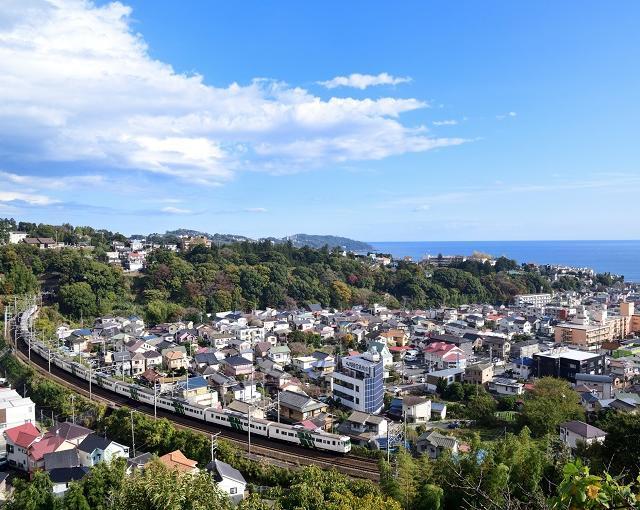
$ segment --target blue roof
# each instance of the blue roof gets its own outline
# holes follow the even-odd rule
[[[446,408],[446,403],[442,402],[433,402],[432,400],[431,406],[431,410],[434,411],[441,411]]]
[[[83,328],[85,329],[78,329],[73,331],[73,333],[79,336],[90,336],[92,335],[92,331],[89,329]]]
[[[175,384],[178,389],[188,389],[190,390],[208,386],[207,380],[200,376],[196,377],[189,377],[187,385],[187,381],[181,381]]]
[[[524,358],[520,358],[514,363],[522,365],[529,367],[532,367],[533,365],[533,359],[528,357],[522,357]]]

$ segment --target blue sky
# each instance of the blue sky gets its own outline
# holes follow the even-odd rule
[[[457,2],[249,2],[169,1],[8,0],[0,15],[0,215],[37,222],[87,224],[135,234],[183,227],[253,236],[282,236],[299,232],[343,235],[369,241],[539,239],[639,239],[640,231],[634,210],[640,186],[638,128],[640,89],[640,5],[636,2]]]

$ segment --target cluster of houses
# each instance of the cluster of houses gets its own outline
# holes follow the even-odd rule
[[[71,483],[85,477],[93,466],[119,458],[127,459],[127,475],[145,467],[148,463],[156,460],[156,456],[149,453],[140,453],[130,452],[130,448],[80,425],[69,422],[56,423],[46,431],[42,431],[35,425],[35,421],[26,421],[19,425],[8,428],[3,431],[6,454],[6,462],[10,468],[26,473],[30,477],[37,471],[46,471],[53,484],[53,493],[59,496],[64,495]],[[205,468],[213,474],[219,488],[236,503],[244,498],[246,482],[242,474],[231,466],[217,459],[213,459]],[[157,461],[163,464],[170,470],[194,474],[199,471],[197,462],[186,457],[179,449],[157,457]]]
[[[581,389],[586,376],[607,378],[616,393],[630,388],[640,365],[640,344],[636,347],[631,338],[639,329],[640,315],[635,313],[634,302],[640,298],[632,289],[612,289],[605,301],[599,294],[580,295],[575,293],[519,295],[511,306],[470,305],[426,310],[390,310],[380,305],[358,306],[345,310],[333,310],[314,303],[297,310],[264,309],[246,313],[231,310],[209,316],[201,323],[186,321],[147,326],[139,317],[100,317],[91,328],[74,330],[61,326],[57,333],[66,350],[117,377],[131,378],[192,402],[275,419],[313,429],[339,430],[351,436],[355,444],[379,445],[387,433],[371,424],[390,409],[384,403],[385,391],[398,397],[417,389],[433,393],[439,385],[464,382],[482,385],[497,396],[524,394],[529,378],[550,375],[567,379]],[[612,320],[625,323],[599,350],[567,340],[557,330],[586,319],[595,324],[599,320]],[[590,410],[636,406],[629,395],[595,394],[593,389],[580,392]],[[425,403],[399,404],[412,423],[428,421],[437,402],[424,398],[433,409],[426,411]],[[336,423],[329,405],[338,405],[356,413],[343,423]],[[398,375],[406,367],[413,367],[413,373],[398,383]],[[315,348],[300,341],[313,335]],[[364,427],[360,413],[373,417]]]

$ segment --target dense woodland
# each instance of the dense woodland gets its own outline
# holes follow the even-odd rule
[[[0,246],[0,291],[6,294],[18,294],[43,289],[62,314],[74,319],[87,318],[106,313],[141,313],[151,323],[181,318],[198,319],[202,314],[232,309],[248,310],[267,307],[294,307],[313,302],[342,309],[355,304],[383,303],[392,308],[424,308],[434,306],[484,302],[498,304],[508,302],[516,293],[550,291],[549,281],[528,266],[519,267],[516,262],[502,257],[493,264],[470,260],[453,267],[440,268],[404,261],[398,262],[396,267],[382,267],[365,258],[353,256],[343,256],[339,250],[296,248],[289,243],[245,242],[213,247],[197,246],[187,253],[177,253],[164,249],[157,249],[147,257],[147,268],[142,275],[127,275],[119,268],[106,264],[104,255],[112,241],[125,239],[120,234],[83,227],[37,225],[4,220],[4,231],[17,228],[35,235],[54,237],[72,244],[83,243],[86,247],[44,250],[20,244]]]

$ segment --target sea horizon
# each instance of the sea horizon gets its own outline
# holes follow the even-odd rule
[[[640,240],[571,240],[501,241],[386,241],[378,242],[366,241],[379,252],[388,253],[399,259],[408,256],[415,260],[421,260],[427,256],[448,255],[470,255],[475,251],[486,253],[495,257],[504,256],[514,259],[519,263],[552,264],[591,268],[600,273],[607,272],[624,276],[626,281],[640,282]]]

